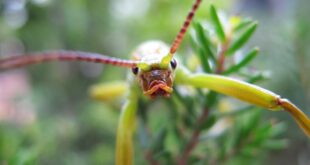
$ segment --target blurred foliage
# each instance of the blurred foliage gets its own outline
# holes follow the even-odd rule
[[[166,116],[155,115],[161,119],[151,119],[153,107],[149,102],[145,103],[141,108],[140,114],[143,127],[139,129],[140,141],[146,146],[147,160],[152,164],[230,164],[264,164],[264,158],[268,155],[269,150],[282,149],[287,145],[287,140],[277,138],[284,130],[284,123],[265,121],[260,117],[262,117],[260,108],[255,108],[251,106],[247,106],[217,94],[213,92],[193,89],[191,90],[177,86],[171,100],[166,100],[170,115]],[[187,56],[184,61],[192,71],[209,73],[228,74],[226,68],[235,76],[245,80],[263,80],[265,76],[260,76],[262,79],[256,79],[257,75],[262,75],[258,70],[250,69],[246,66],[257,53],[257,49],[241,49],[251,36],[256,28],[257,23],[246,19],[247,25],[242,25],[246,21],[239,17],[234,17],[228,18],[222,13],[223,19],[219,19],[219,14],[214,6],[211,6],[210,21],[202,21],[194,23],[193,30],[191,34],[191,43],[195,51],[191,56]],[[220,20],[228,20],[225,24]],[[156,108],[156,111],[162,111]],[[146,108],[148,112],[144,112]]]
[[[112,164],[114,160],[114,152],[115,134],[120,100],[115,103],[104,104],[91,101],[87,94],[88,87],[95,82],[125,79],[125,71],[119,68],[94,64],[65,63],[61,62],[28,67],[27,72],[20,70],[0,74],[14,74],[19,71],[26,75],[31,91],[19,96],[31,102],[36,117],[32,123],[23,124],[13,121],[1,121],[0,134],[0,164]],[[212,93],[205,96],[203,91],[192,89],[196,95],[184,96],[180,88],[170,100],[160,99],[154,102],[140,104],[147,112],[139,112],[141,122],[136,141],[140,141],[136,153],[136,164],[145,164],[143,151],[151,151],[153,158],[167,164],[173,162],[185,147],[193,131],[200,130],[199,144],[192,153],[189,161],[193,163],[210,164],[276,164],[282,160],[282,164],[297,164],[297,160],[304,162],[309,161],[309,142],[302,134],[294,123],[290,122],[288,131],[283,135],[284,124],[277,122],[280,118],[292,121],[288,116],[266,113],[253,107],[246,107],[243,103]],[[77,0],[73,1],[49,0],[0,0],[0,57],[11,54],[45,50],[64,49],[91,51],[128,59],[130,51],[139,43],[151,39],[159,39],[170,43],[180,28],[192,1],[176,1],[160,0],[156,1],[134,0],[109,0],[95,1]],[[223,74],[230,74],[251,82],[256,82],[266,78],[265,73],[258,70],[271,69],[274,77],[263,84],[295,102],[309,114],[310,92],[309,73],[309,25],[308,13],[310,4],[307,0],[295,1],[297,9],[285,10],[287,6],[295,6],[290,3],[274,2],[274,10],[261,6],[253,14],[260,19],[260,27],[248,45],[260,45],[263,51],[255,64],[246,67],[256,54],[256,49],[243,49],[230,59],[225,64]],[[198,12],[195,20],[214,20],[210,22],[195,21],[190,38],[185,39],[179,54],[188,59],[181,59],[192,70],[199,70],[195,62],[201,60],[208,63],[202,63],[202,72],[216,72],[218,47],[224,39],[221,32],[218,20],[222,20],[223,29],[229,24],[220,11],[217,19],[209,11],[204,2]],[[215,1],[216,5],[235,13],[238,7],[245,10],[246,15],[253,15],[250,11],[256,7],[245,1]],[[234,30],[239,38],[254,25],[251,20],[241,20]],[[207,106],[211,109],[202,125],[194,124],[202,111],[201,107]],[[282,148],[287,145],[287,141],[278,137],[293,137],[287,150],[283,152],[277,152],[270,156],[268,151]],[[232,49],[233,53],[244,44],[232,38],[239,47]],[[194,53],[186,49],[190,39]],[[11,101],[19,105],[20,100]],[[208,54],[207,60],[201,55]],[[264,1],[259,4],[264,4],[272,1]],[[146,134],[149,129],[153,134]],[[283,7],[279,3],[288,5]],[[23,109],[21,105],[18,110]]]

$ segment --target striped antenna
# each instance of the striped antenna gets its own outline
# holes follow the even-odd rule
[[[196,0],[191,10],[187,16],[186,20],[183,25],[177,36],[172,44],[171,49],[170,47],[170,51],[169,53],[171,57],[172,59],[172,57],[177,50],[190,24],[202,0]]]
[[[0,70],[12,69],[26,66],[45,62],[58,61],[80,61],[105,64],[110,64],[115,66],[131,68],[136,67],[139,62],[140,61],[126,60],[120,59],[107,56],[95,53],[86,52],[74,51],[47,51],[49,52],[34,53],[28,54],[24,56],[15,56],[2,59],[0,59]]]

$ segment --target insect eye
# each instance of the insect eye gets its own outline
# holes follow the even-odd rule
[[[177,63],[175,59],[172,59],[170,62],[171,67],[174,69],[177,67]]]
[[[136,76],[138,74],[139,70],[139,68],[138,67],[134,67],[133,69],[132,67],[132,71]]]

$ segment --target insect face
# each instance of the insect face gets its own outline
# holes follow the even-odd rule
[[[173,73],[176,66],[176,60],[174,59],[170,60],[167,64],[162,62],[164,58],[168,55],[169,51],[169,47],[164,43],[160,41],[150,41],[143,43],[135,50],[132,58],[143,62],[139,66],[132,68],[132,72],[135,74],[140,85],[144,92],[144,94],[152,98],[159,96],[169,97],[172,91],[173,79]]]
[[[156,96],[160,96],[169,97],[173,90],[172,91],[173,79],[172,70],[168,69],[161,69],[155,68],[149,71],[141,73],[140,72],[139,79],[140,86],[141,86],[143,90],[145,95],[152,97],[150,98],[155,98]]]

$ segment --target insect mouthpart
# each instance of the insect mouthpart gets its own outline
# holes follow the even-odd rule
[[[144,94],[150,96],[151,98],[155,98],[156,96],[160,96],[169,97],[173,90],[172,88],[167,85],[164,81],[159,80],[155,80],[151,82],[149,90],[145,91]]]
[[[155,98],[156,96],[160,96],[169,97],[173,90],[172,87],[173,78],[172,75],[171,70],[159,69],[154,69],[152,70],[147,72],[141,73],[140,78],[140,83],[144,91],[144,94],[151,97],[151,98]]]

